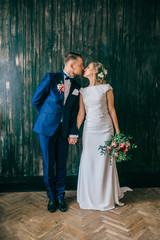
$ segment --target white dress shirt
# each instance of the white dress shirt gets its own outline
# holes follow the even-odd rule
[[[65,74],[64,76],[64,89],[65,87],[64,96],[64,106],[66,102],[66,101],[70,91],[71,81],[69,79],[65,80]]]
[[[64,96],[64,105],[65,105],[67,98],[69,94],[71,85],[71,81],[68,79],[65,80],[65,76],[66,77],[64,74],[64,89],[65,87]],[[69,137],[78,138],[78,135],[69,135]],[[64,73],[71,78],[67,73],[63,70]]]

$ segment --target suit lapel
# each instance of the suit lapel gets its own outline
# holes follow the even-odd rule
[[[58,99],[61,99],[62,103],[64,98],[64,94],[63,91],[60,95],[60,91],[59,93],[57,86],[59,84],[63,84],[64,82],[64,76],[62,72],[59,72],[56,77],[51,80],[53,80],[52,83],[53,83],[52,88],[53,88]]]
[[[59,76],[58,83],[59,85],[59,83],[63,83],[64,85],[64,76],[62,71],[61,71]]]
[[[72,96],[72,93],[75,88],[75,81],[74,79],[71,83],[70,91],[68,97],[67,97],[65,105],[68,104],[68,103],[70,100]]]
[[[72,96],[72,93],[75,87],[75,83],[74,79],[71,83],[71,85],[69,94],[68,98],[71,94]]]

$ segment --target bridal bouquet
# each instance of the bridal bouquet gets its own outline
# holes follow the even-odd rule
[[[131,142],[132,137],[128,136],[127,138],[124,133],[118,133],[120,134],[115,134],[115,136],[112,135],[112,136],[111,140],[106,141],[104,146],[100,145],[99,149],[101,154],[101,155],[105,155],[107,151],[110,155],[110,162],[114,156],[116,162],[120,162],[129,160],[131,159],[131,155],[128,154],[128,152],[129,150],[137,148],[138,147],[134,144],[131,144],[130,140]]]

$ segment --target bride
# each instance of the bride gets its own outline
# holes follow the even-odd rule
[[[83,131],[83,148],[81,156],[78,179],[77,196],[77,200],[81,209],[92,209],[104,211],[115,208],[115,204],[122,206],[124,204],[119,202],[119,199],[123,197],[123,192],[132,189],[124,188],[120,188],[117,172],[115,160],[112,161],[112,166],[110,163],[109,154],[104,155],[100,155],[99,146],[104,144],[105,141],[109,140],[114,133],[114,127],[117,134],[120,132],[116,112],[114,106],[114,97],[112,87],[108,84],[104,83],[104,79],[107,74],[107,71],[100,62],[91,62],[84,71],[84,77],[89,79],[89,86],[80,90],[80,106],[77,121],[77,126],[79,130],[86,113],[86,118]]]

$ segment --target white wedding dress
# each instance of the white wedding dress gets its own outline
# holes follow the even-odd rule
[[[81,88],[80,92],[82,96],[85,107],[86,115],[86,119],[84,124],[83,135],[83,148],[81,156],[78,179],[77,196],[77,200],[79,204],[81,209],[92,209],[99,210],[103,211],[115,208],[115,204],[122,206],[124,204],[119,202],[119,199],[123,197],[125,191],[133,191],[128,188],[120,188],[119,183],[116,166],[114,158],[111,166],[110,162],[110,158],[108,153],[105,155],[100,155],[100,151],[98,149],[100,145],[104,145],[105,141],[110,139],[114,132],[112,121],[110,116],[108,112],[106,101],[106,92],[113,87],[108,84],[102,84],[104,85],[90,86],[92,87]]]

